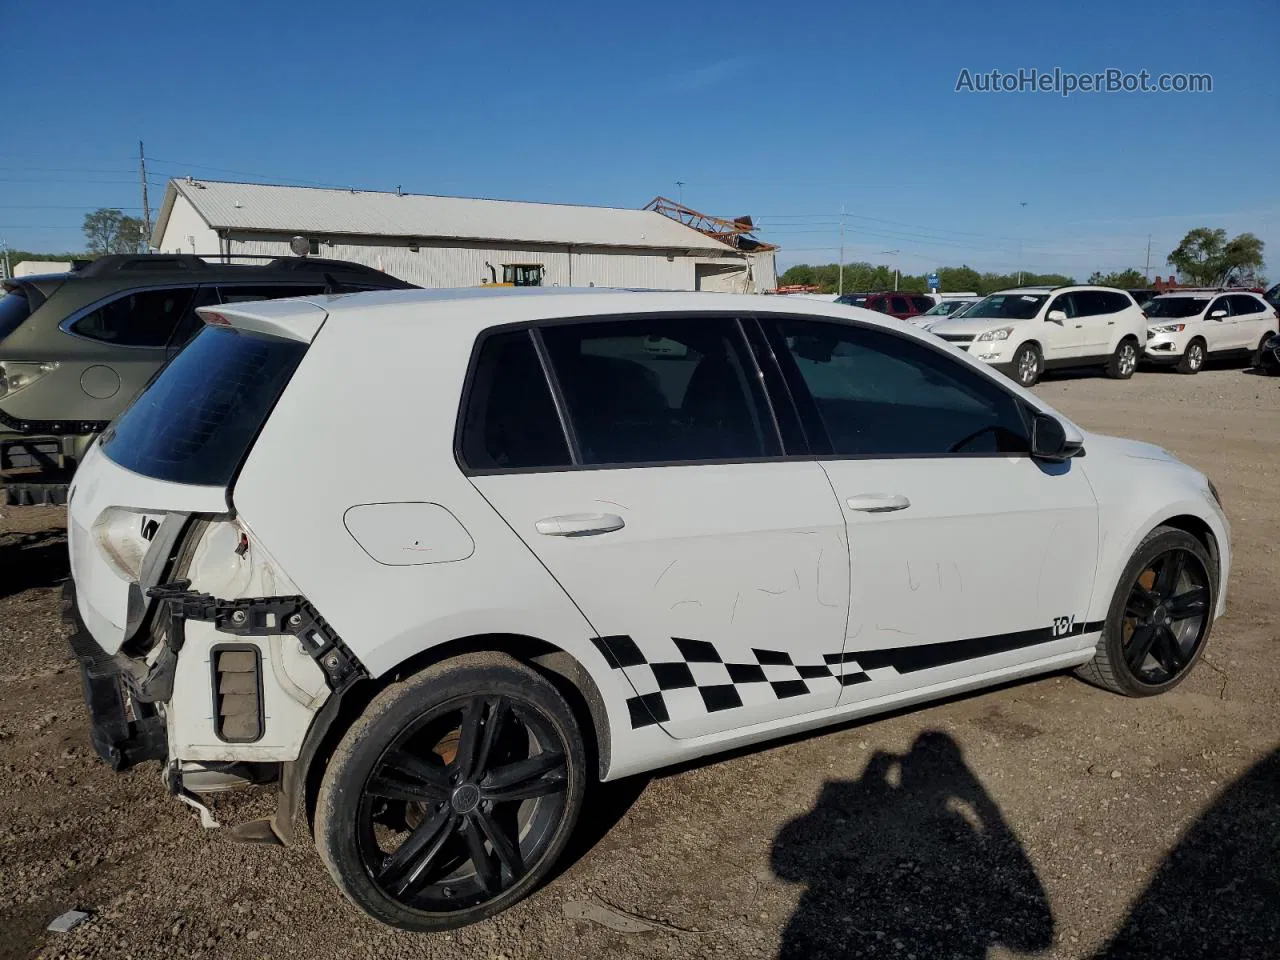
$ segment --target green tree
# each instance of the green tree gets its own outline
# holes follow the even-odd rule
[[[84,216],[83,229],[90,252],[96,255],[111,253],[134,253],[146,250],[142,224],[139,219],[125,215],[119,208],[100,208]]]
[[[1224,229],[1203,227],[1190,230],[1177,247],[1168,255],[1167,262],[1177,270],[1180,276],[1198,285],[1219,286],[1234,283],[1252,283],[1263,265],[1264,242],[1251,233],[1243,233],[1229,241]]]
[[[1122,289],[1138,289],[1148,287],[1149,281],[1142,273],[1132,268],[1128,268],[1122,271],[1103,274],[1099,271],[1095,271],[1088,279],[1088,283],[1096,285],[1112,287]]]

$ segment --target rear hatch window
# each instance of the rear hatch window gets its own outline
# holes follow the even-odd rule
[[[208,326],[160,373],[104,435],[101,449],[110,459],[133,472],[164,481],[194,485],[228,486],[308,347],[299,341]]]
[[[30,316],[31,310],[27,296],[21,290],[10,290],[0,295],[0,341],[12,333]]]

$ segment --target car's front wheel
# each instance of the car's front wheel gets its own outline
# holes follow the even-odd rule
[[[1205,342],[1198,337],[1190,341],[1177,367],[1178,372],[1186,374],[1196,374],[1203,366],[1206,354]]]
[[[1018,348],[1014,355],[1013,362],[1013,372],[1014,378],[1022,387],[1027,388],[1034,386],[1041,376],[1043,365],[1042,355],[1037,345],[1033,343],[1025,343]]]
[[[532,891],[554,866],[578,819],[587,776],[584,746],[572,710],[553,685],[529,668],[501,654],[471,654],[432,666],[381,692],[345,734],[328,763],[317,798],[315,836],[320,855],[343,894],[375,919],[402,929],[429,931],[461,926],[500,912]]]
[[[1159,694],[1182,682],[1201,655],[1208,640],[1217,593],[1212,560],[1204,544],[1183,530],[1161,526],[1144,538],[1120,577],[1093,659],[1076,671],[1083,679],[1118,693],[1138,697]]]

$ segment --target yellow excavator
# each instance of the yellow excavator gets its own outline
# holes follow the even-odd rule
[[[496,268],[490,263],[486,262],[485,266],[490,270],[491,278],[487,280],[482,280],[482,285],[493,286],[516,287],[543,286],[544,268],[543,264],[528,263],[502,264],[503,278],[502,282],[498,282]]]

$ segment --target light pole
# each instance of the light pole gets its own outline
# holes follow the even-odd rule
[[[1022,271],[1023,242],[1020,234],[1018,241],[1018,257],[1017,286],[1021,286],[1023,270]],[[1019,201],[1020,208],[1025,209],[1027,205],[1027,201]],[[1022,225],[1019,221],[1019,229],[1021,235],[1021,229]]]
[[[899,269],[896,258],[901,252],[899,249],[893,249],[889,250],[883,250],[879,252],[879,255],[892,255],[895,257],[894,276],[894,292],[898,291],[899,285]]]
[[[844,252],[845,218],[844,205],[842,202],[840,214],[840,240],[838,278],[838,296],[843,296],[843,266]]]

